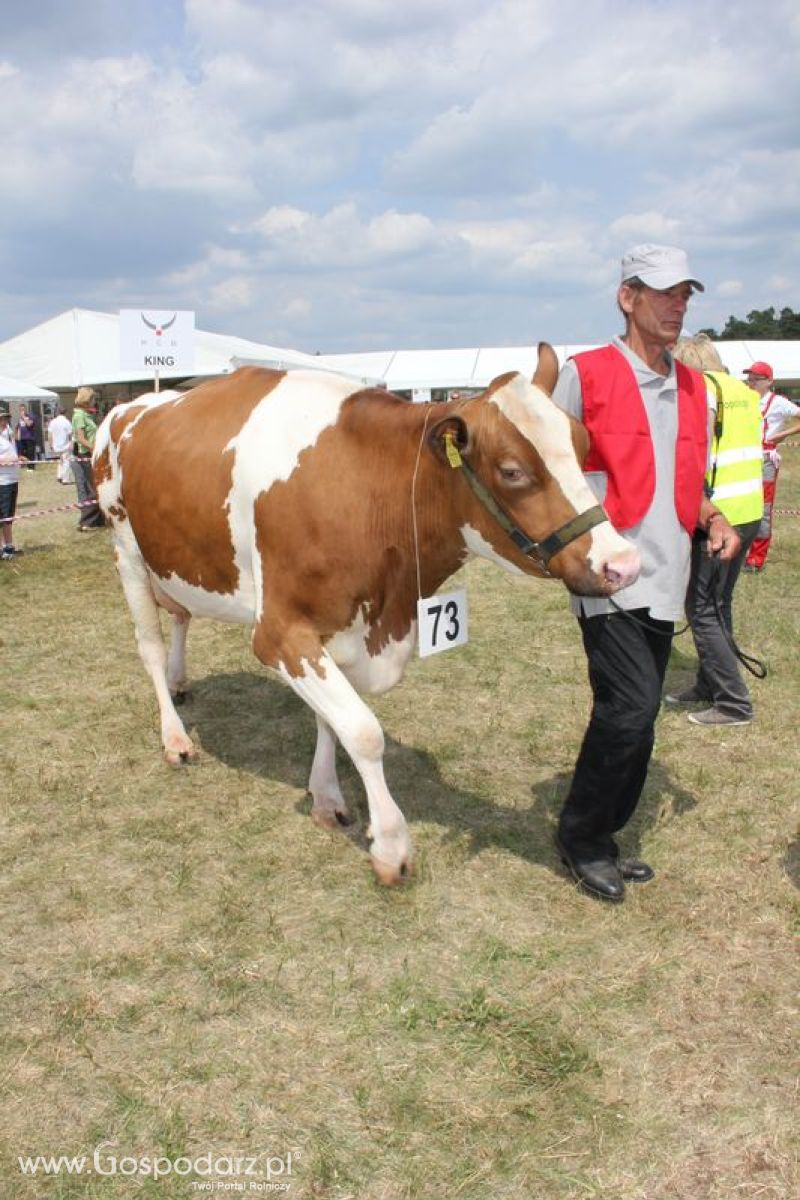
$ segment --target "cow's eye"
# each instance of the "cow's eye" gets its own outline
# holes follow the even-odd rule
[[[498,467],[499,475],[503,482],[514,484],[523,482],[526,478],[525,472],[518,466],[510,464],[505,464]]]

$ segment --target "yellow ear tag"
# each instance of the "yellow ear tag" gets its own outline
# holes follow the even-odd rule
[[[455,444],[453,434],[449,432],[445,434],[445,444],[446,456],[451,467],[455,469],[462,467],[462,458],[458,448]]]

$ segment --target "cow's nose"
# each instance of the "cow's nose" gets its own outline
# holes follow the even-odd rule
[[[632,584],[638,577],[641,567],[640,557],[637,550],[633,549],[616,557],[605,564],[604,569],[604,575],[607,582],[615,592]]]

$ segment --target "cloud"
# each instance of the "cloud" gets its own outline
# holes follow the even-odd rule
[[[270,209],[253,223],[252,230],[257,236],[260,247],[257,251],[258,262],[271,267],[307,269],[312,267],[321,272],[337,269],[359,270],[368,267],[376,270],[393,260],[419,256],[436,249],[439,238],[434,222],[422,215],[389,210],[364,221],[353,202],[339,205],[319,215],[285,206]]]
[[[744,283],[740,280],[724,280],[716,285],[716,292],[719,297],[724,299],[733,298],[737,298],[743,294],[744,288]]]
[[[798,140],[800,14],[788,0],[776,0],[757,15],[740,0],[494,0],[409,0],[401,7],[374,0],[305,0],[279,7],[254,0],[144,0],[135,7],[82,0],[68,6],[7,0],[0,11],[0,183],[4,216],[0,237],[0,337],[19,332],[19,321],[78,305],[112,309],[134,303],[195,308],[199,325],[304,348],[347,349],[378,345],[477,344],[546,335],[556,341],[596,340],[614,329],[618,255],[631,242],[652,240],[683,244],[709,291],[697,301],[703,324],[724,322],[731,299],[747,309],[800,301],[793,293],[800,268],[796,215],[800,201],[800,147]]]
[[[244,309],[252,305],[256,297],[256,288],[253,280],[245,277],[230,277],[212,285],[209,289],[207,303],[210,310],[229,313]]]

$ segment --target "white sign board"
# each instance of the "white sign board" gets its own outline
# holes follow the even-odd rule
[[[417,606],[419,649],[420,657],[424,657],[466,644],[468,640],[468,616],[467,595],[465,589],[450,593],[437,595],[418,600]]]
[[[431,401],[431,388],[412,388],[412,402],[417,403],[427,403]]]
[[[194,369],[194,329],[195,315],[193,311],[137,309],[120,310],[119,324],[120,336],[120,365],[123,370],[144,370],[156,375],[190,374]]]

